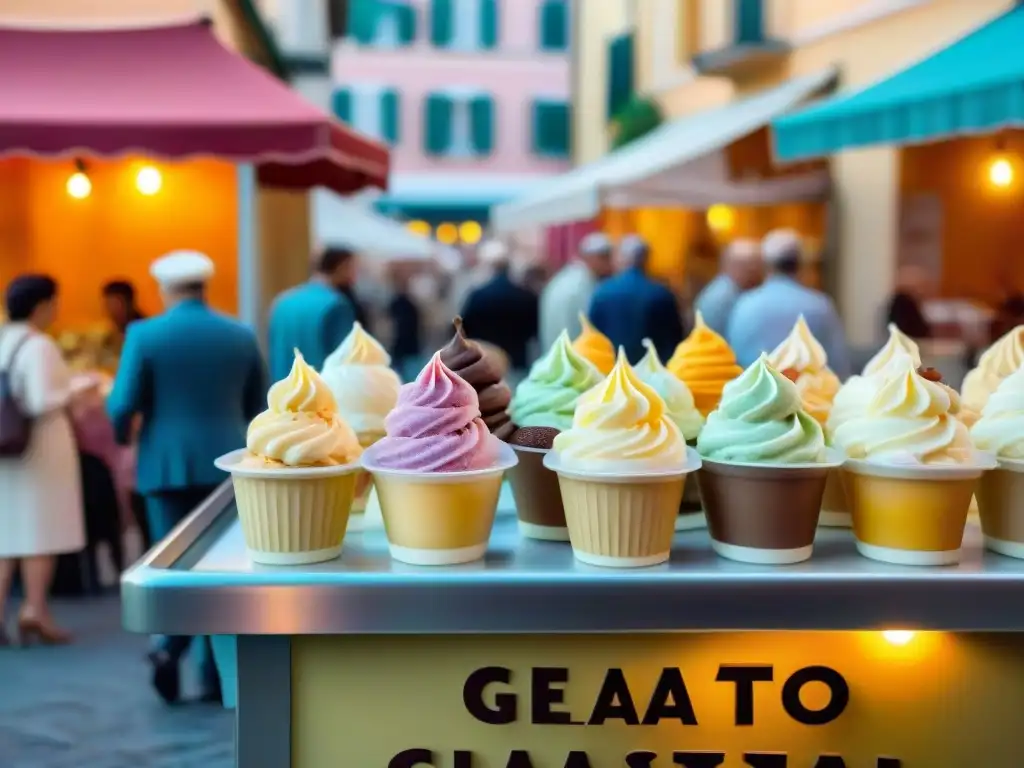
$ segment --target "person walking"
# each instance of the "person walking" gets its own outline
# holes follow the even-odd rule
[[[214,311],[205,304],[206,285],[215,272],[212,261],[200,252],[178,251],[155,261],[150,272],[159,284],[166,311],[161,315],[128,325],[122,360],[107,405],[119,442],[130,440],[137,419],[141,420],[137,465],[137,487],[146,500],[146,513],[153,540],[161,540],[226,478],[212,463],[219,456],[244,446],[248,422],[264,408],[267,382],[264,364],[253,332],[237,321]],[[179,662],[193,644],[191,637],[160,637],[150,657],[153,687],[168,704],[178,701],[180,694]],[[208,640],[204,638],[200,661],[202,700],[220,701],[221,690]]]
[[[55,342],[45,332],[53,322],[57,309],[58,285],[47,275],[25,275],[15,278],[6,289],[5,302],[8,321],[0,329],[0,369],[7,375],[11,400],[32,423],[26,450],[21,455],[0,457],[0,595],[0,647],[12,642],[4,628],[5,604],[18,565],[26,594],[17,621],[18,640],[25,646],[36,642],[53,645],[71,642],[71,635],[56,625],[47,602],[58,555],[83,550],[86,540],[79,460],[70,419],[66,410],[72,400],[71,375]]]
[[[625,237],[620,245],[620,254],[626,267],[623,271],[600,284],[594,292],[588,315],[593,325],[610,339],[615,347],[623,346],[631,363],[637,363],[646,352],[643,339],[650,338],[662,360],[668,360],[684,336],[682,318],[677,298],[668,287],[648,277],[645,272],[649,256],[649,245],[640,236],[632,235]]]
[[[294,350],[299,349],[308,364],[319,370],[327,356],[333,352],[351,330],[357,318],[356,308],[346,294],[354,282],[355,258],[351,252],[343,249],[327,248],[318,256],[313,277],[307,282],[284,291],[274,301],[270,311],[268,329],[270,376],[275,382],[287,376],[294,360]]]
[[[717,333],[724,335],[727,330],[728,321],[736,302],[741,294],[755,287],[762,279],[762,263],[759,245],[756,241],[749,239],[738,239],[731,242],[724,251],[719,273],[701,290],[694,302],[694,309],[701,314],[706,324]]]
[[[539,323],[539,340],[542,353],[551,347],[564,329],[572,337],[578,336],[580,329],[579,315],[588,311],[594,291],[599,283],[614,272],[612,243],[604,233],[590,233],[580,242],[577,258],[565,266],[549,281],[540,294]]]

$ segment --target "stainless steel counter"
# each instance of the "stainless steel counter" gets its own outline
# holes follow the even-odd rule
[[[871,629],[886,628],[1024,631],[1024,562],[983,552],[975,523],[967,529],[964,563],[952,568],[917,568],[882,565],[857,556],[850,532],[821,530],[811,562],[787,567],[748,566],[720,559],[711,552],[706,532],[678,533],[670,562],[660,567],[632,570],[603,569],[575,563],[569,545],[520,539],[506,492],[484,563],[444,568],[412,567],[391,561],[382,530],[348,536],[341,559],[310,567],[272,567],[253,564],[246,556],[228,482],[158,546],[123,577],[124,622],[129,630],[152,633],[280,635],[363,633],[445,634],[456,633],[539,633],[696,630]]]

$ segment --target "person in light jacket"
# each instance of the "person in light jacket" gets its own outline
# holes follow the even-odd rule
[[[728,321],[736,302],[744,292],[753,288],[760,282],[762,275],[762,263],[759,244],[755,240],[745,239],[737,239],[730,243],[723,252],[720,273],[707,284],[694,301],[694,310],[700,312],[706,324],[717,333],[724,335],[727,331]]]
[[[591,299],[598,283],[611,276],[614,270],[612,243],[603,233],[590,233],[580,243],[577,258],[562,268],[548,283],[541,292],[539,313],[540,339],[540,351],[543,355],[554,343],[563,330],[567,330],[572,338],[581,331],[579,315],[588,311]]]

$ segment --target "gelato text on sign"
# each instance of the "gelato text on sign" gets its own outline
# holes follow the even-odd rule
[[[533,725],[599,726],[614,720],[635,727],[656,726],[663,721],[675,721],[688,726],[698,726],[698,711],[691,699],[680,667],[664,667],[648,701],[637,701],[621,668],[608,669],[590,712],[584,717],[563,708],[570,670],[565,667],[531,667],[529,713],[520,710],[520,694],[511,689],[513,678],[512,669],[492,665],[472,671],[463,684],[463,703],[468,713],[480,723],[496,726],[508,725],[526,717]],[[832,667],[818,665],[799,668],[782,682],[778,703],[791,720],[809,727],[827,725],[841,716],[849,703],[850,693],[846,679]],[[776,682],[772,665],[720,665],[715,680],[731,689],[734,705],[733,724],[741,727],[755,724],[754,687]],[[726,751],[674,751],[669,756],[646,751],[635,751],[622,757],[626,768],[652,768],[659,759],[684,768],[715,768],[726,763]],[[823,754],[811,765],[792,765],[786,753],[746,752],[741,757],[750,768],[860,768],[848,765],[840,754]],[[570,751],[558,767],[533,763],[528,750],[511,750],[504,768],[592,768],[586,751]],[[431,768],[437,766],[440,756],[428,746],[403,750],[390,760],[388,768]],[[808,709],[801,700],[801,690],[812,682],[828,687],[827,702],[819,709]],[[474,753],[466,749],[452,752],[451,768],[474,768]],[[871,768],[902,768],[900,759],[879,756]]]

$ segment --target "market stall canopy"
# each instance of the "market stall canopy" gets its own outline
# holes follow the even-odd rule
[[[220,44],[207,20],[197,19],[172,25],[123,28],[60,29],[0,26],[0,154],[51,157],[88,155],[106,157],[134,154],[171,160],[210,155],[236,162],[259,163],[260,180],[270,185],[299,188],[322,186],[343,193],[369,186],[386,187],[390,157],[387,148],[353,132],[312,105],[262,69]]]
[[[828,182],[826,171],[776,179],[736,181],[730,178],[723,150],[731,143],[768,125],[773,119],[834,84],[837,70],[830,69],[793,80],[750,98],[664,124],[642,138],[590,164],[578,168],[541,186],[537,192],[492,208],[492,224],[499,232],[541,226],[594,218],[603,207],[624,208],[662,205],[702,207],[716,203],[753,204],[819,198],[827,192]]]
[[[909,68],[875,84],[776,120],[773,124],[776,156],[785,161],[825,156],[845,149],[883,144],[908,144],[945,139],[966,134],[985,133],[1024,123],[1024,57],[1020,51],[1024,42],[1024,5],[1018,4],[1006,13]]]

